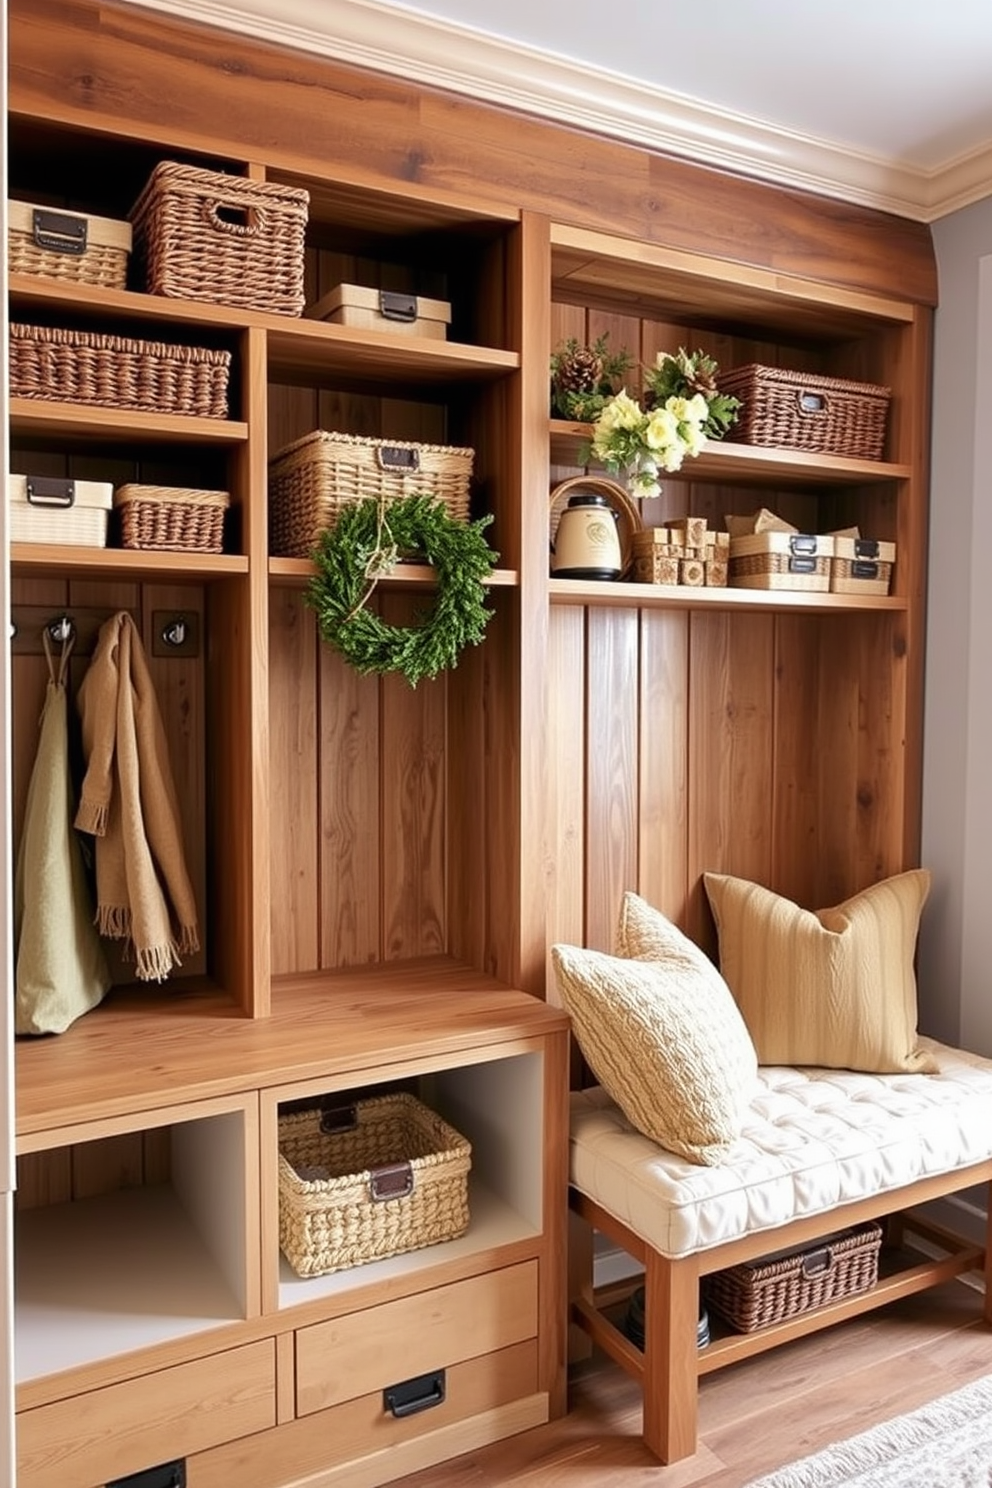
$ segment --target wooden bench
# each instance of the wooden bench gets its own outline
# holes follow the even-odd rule
[[[699,1167],[666,1152],[636,1131],[600,1087],[572,1094],[570,1192],[579,1278],[573,1285],[572,1320],[642,1385],[644,1442],[664,1464],[696,1452],[699,1378],[716,1369],[977,1268],[985,1271],[984,1320],[992,1324],[992,1227],[987,1226],[986,1246],[967,1243],[918,1212],[920,1205],[992,1180],[992,1062],[924,1039],[940,1065],[938,1074],[867,1075],[835,1070],[762,1069],[760,1090],[726,1165]],[[701,1277],[773,1252],[810,1246],[830,1233],[871,1220],[883,1220],[886,1237],[877,1284],[747,1333],[717,1332],[703,1348],[697,1342]],[[645,1303],[644,1350],[633,1344],[594,1294],[588,1227],[603,1233],[644,1267]]]

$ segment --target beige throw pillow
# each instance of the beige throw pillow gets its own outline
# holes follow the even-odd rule
[[[917,1036],[917,994],[914,958],[919,922],[931,881],[927,870],[912,870],[875,884],[833,908],[811,912],[759,885],[730,876],[705,873],[704,882],[718,930],[721,970],[739,1005],[762,1065],[809,1065],[881,1073],[934,1071],[933,1061],[919,1048]]]
[[[651,940],[652,959],[629,960],[564,945],[552,947],[553,964],[562,1001],[571,1016],[576,1039],[597,1080],[637,1129],[668,1150],[699,1164],[716,1165],[725,1159],[729,1146],[740,1133],[744,1113],[756,1087],[757,1059],[743,1020],[723,980],[706,955],[654,910],[658,922]]]

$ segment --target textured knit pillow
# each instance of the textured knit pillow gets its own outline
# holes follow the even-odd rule
[[[918,1046],[914,957],[920,916],[931,882],[926,870],[913,870],[877,883],[833,908],[810,912],[757,884],[729,876],[706,873],[703,878],[718,930],[721,970],[743,1013],[761,1064],[821,1066],[879,1073],[932,1072],[936,1066]]]
[[[668,1150],[699,1164],[716,1165],[725,1159],[730,1144],[740,1133],[743,1116],[756,1086],[757,1062],[749,1036],[732,997],[712,963],[672,925],[668,953],[651,960],[628,960],[563,945],[552,947],[553,964],[562,1001],[571,1016],[576,1039],[597,1080],[636,1128]]]

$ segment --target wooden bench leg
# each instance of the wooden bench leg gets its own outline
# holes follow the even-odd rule
[[[986,1187],[986,1200],[987,1214],[986,1239],[984,1265],[984,1320],[987,1325],[992,1326],[992,1181]]]
[[[646,1445],[665,1465],[695,1454],[697,1443],[699,1266],[695,1255],[673,1260],[648,1250],[645,1280],[645,1338],[643,1392],[643,1434]]]

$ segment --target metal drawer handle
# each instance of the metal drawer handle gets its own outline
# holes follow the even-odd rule
[[[440,1369],[387,1387],[383,1393],[384,1409],[389,1411],[395,1418],[403,1418],[442,1404],[446,1396],[446,1382],[445,1369]]]

